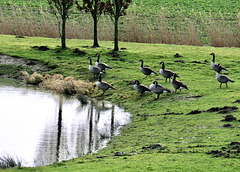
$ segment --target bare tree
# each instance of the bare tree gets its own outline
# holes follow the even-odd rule
[[[49,4],[51,9],[51,13],[55,15],[56,16],[59,23],[59,32],[61,39],[62,49],[65,49],[66,47],[66,22],[68,18],[71,13],[70,10],[73,6],[74,4],[74,0],[47,0]]]
[[[101,15],[104,11],[105,6],[105,2],[104,2],[101,0],[81,0],[84,2],[80,5],[78,1],[74,2],[77,4],[77,8],[79,11],[83,10],[87,13],[88,12],[90,12],[93,18],[94,24],[94,42],[93,47],[99,47],[98,40],[98,36],[97,32],[98,34],[97,27],[98,21]]]
[[[115,28],[114,31],[114,51],[118,51],[119,50],[118,43],[118,24],[120,16],[126,15],[126,10],[129,6],[132,1],[133,0],[107,0],[106,5],[105,12],[109,14],[110,17],[114,23]]]

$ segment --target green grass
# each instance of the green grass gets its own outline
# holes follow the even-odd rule
[[[47,0],[23,0],[25,1],[21,0],[2,0],[0,3],[2,5],[6,5],[10,6],[11,5],[24,6],[24,5],[28,7],[34,7],[47,6]]]
[[[150,12],[159,12],[163,10],[170,16],[168,17],[176,17],[180,13],[185,17],[189,18],[196,14],[200,12],[203,13],[210,13],[214,15],[214,16],[217,15],[222,14],[230,19],[234,19],[239,12],[240,2],[236,0],[221,1],[217,0],[208,0],[204,1],[200,0],[193,0],[195,1],[188,0],[182,1],[184,0],[157,0],[159,1],[151,0],[134,0],[132,4],[136,4],[137,6],[138,12],[148,14],[153,14]],[[37,7],[37,8],[41,6],[45,7],[48,6],[47,1],[45,0],[24,0],[26,1],[18,0],[1,0],[0,4],[3,5],[16,5],[21,6],[25,5],[28,7]],[[129,9],[132,10],[132,6],[130,6]]]
[[[212,158],[203,154],[204,153],[196,154],[181,153],[175,154],[153,153],[151,154],[146,154],[142,155],[118,157],[96,158],[91,157],[88,160],[81,158],[77,160],[71,161],[67,163],[60,163],[53,165],[50,167],[46,167],[38,168],[37,171],[79,171],[83,172],[104,171],[125,171],[129,172],[134,171],[197,171],[201,172],[208,171],[238,171],[239,169],[238,164],[238,160],[235,159],[231,161],[228,159]],[[11,171],[34,171],[34,169],[30,169],[16,170],[8,170]],[[226,168],[219,168],[223,166]]]
[[[108,64],[115,69],[110,70],[104,75],[103,80],[113,85],[117,90],[107,91],[103,97],[98,99],[104,99],[110,101],[119,105],[132,114],[132,123],[122,129],[121,135],[115,137],[110,142],[106,148],[93,155],[89,155],[72,160],[51,165],[46,167],[14,169],[5,170],[9,171],[101,171],[216,171],[238,171],[239,154],[234,158],[215,157],[206,153],[212,150],[221,150],[222,147],[227,147],[230,143],[239,141],[239,131],[240,121],[228,122],[221,121],[225,115],[214,112],[203,112],[199,114],[191,115],[185,115],[193,110],[198,110],[205,111],[213,107],[234,106],[240,107],[239,104],[233,103],[240,98],[239,88],[240,80],[239,72],[240,62],[239,58],[240,48],[217,48],[206,46],[201,47],[195,46],[181,46],[177,45],[132,43],[120,42],[120,46],[127,49],[119,52],[120,58],[113,57],[108,53],[112,52],[113,42],[100,42],[101,48],[89,48],[92,44],[92,40],[77,40],[75,39],[67,40],[68,49],[64,50],[60,53],[55,53],[59,49],[60,39],[55,39],[35,37],[17,38],[13,36],[0,35],[0,54],[5,54],[30,59],[37,60],[55,68],[47,73],[54,74],[58,73],[67,76],[73,76],[81,80],[95,82],[92,75],[88,69],[89,63],[88,56],[92,56],[94,63],[96,59],[95,53],[101,53],[100,61]],[[148,66],[157,71],[161,68],[160,62],[164,61],[167,69],[175,71],[180,77],[179,79],[188,85],[189,90],[182,90],[182,92],[164,94],[160,96],[159,100],[155,100],[156,94],[148,93],[141,96],[133,89],[133,85],[128,85],[128,82],[137,79],[144,85],[149,86],[154,80],[172,90],[170,83],[165,83],[165,79],[160,76],[151,76],[146,78],[140,71],[140,59],[144,59],[144,66]],[[210,65],[212,58],[210,55],[213,51],[216,55],[216,62],[221,64],[230,70],[226,73],[236,83],[230,83],[228,88],[223,87],[219,89],[219,84],[215,77],[216,73],[211,69]],[[142,147],[151,145],[161,143],[165,150],[143,150]],[[30,47],[34,46],[40,46],[47,45],[51,50],[43,52]],[[77,55],[73,53],[75,48],[86,51],[87,55]],[[240,120],[239,110],[230,113]],[[226,128],[220,127],[229,122],[234,127]],[[117,152],[126,152],[125,156],[113,156]],[[184,57],[181,58],[175,58],[174,53],[178,53]],[[178,63],[173,61],[182,59],[187,63]],[[99,91],[94,97],[103,93]],[[86,49],[82,46],[90,46]],[[55,58],[60,56],[62,60]],[[191,63],[197,61],[202,63]],[[196,98],[193,96],[201,96]]]

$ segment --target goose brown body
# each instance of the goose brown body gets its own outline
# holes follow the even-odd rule
[[[134,85],[134,89],[138,92],[142,94],[147,92],[151,92],[151,90],[147,87],[141,84],[140,83],[138,80],[135,80]]]
[[[103,92],[101,96],[105,93],[105,91],[112,89],[116,90],[113,86],[106,82],[102,81],[101,74],[99,76],[99,81],[97,83],[97,87],[102,90],[103,90]]]
[[[97,54],[97,58],[98,57],[96,62],[95,63],[96,67],[100,68],[102,71],[109,70],[107,69],[111,69],[113,68],[105,63],[101,63],[99,62],[100,58],[100,54]]]
[[[89,61],[90,59],[89,71],[93,73],[95,78],[96,74],[97,75],[101,74],[102,72],[100,68],[93,66],[92,65],[92,61],[91,57],[88,57]]]
[[[179,89],[181,93],[181,89],[187,89],[188,91],[188,89],[187,85],[180,81],[176,80],[176,73],[175,75],[174,73],[173,78],[170,83],[171,83],[171,84],[175,89],[175,93],[177,90],[178,89]]]
[[[220,70],[220,72],[223,71],[228,71],[226,68],[219,64],[216,64],[215,61],[215,54],[213,53],[209,54],[213,56],[213,58],[211,64],[212,69],[217,72]]]
[[[177,78],[178,77],[179,77],[176,73],[170,70],[165,69],[165,65],[164,62],[160,62],[159,64],[162,64],[162,67],[159,72],[165,79],[166,77],[166,81],[165,81],[166,83],[168,78],[169,80],[170,83],[170,78],[172,78],[175,73]]]
[[[156,94],[157,94],[157,98],[155,99],[158,99],[160,95],[161,94],[167,92],[172,92],[170,90],[159,84],[158,83],[157,81],[154,81],[149,87],[150,90]]]
[[[143,67],[143,61],[141,58],[140,62],[141,62],[140,70],[145,76],[146,74],[146,78],[148,75],[153,75],[154,74],[158,75],[157,72],[156,72],[150,68],[148,67]]]
[[[228,87],[227,83],[233,82],[231,83],[236,82],[228,77],[228,76],[220,74],[221,70],[222,69],[219,69],[216,75],[216,79],[217,79],[219,83],[220,81],[220,89],[221,87],[221,86],[224,82],[226,85],[226,87]]]

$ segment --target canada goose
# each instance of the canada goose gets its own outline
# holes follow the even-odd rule
[[[212,59],[211,65],[212,69],[216,71],[217,73],[220,68],[221,70],[222,71],[228,71],[228,70],[219,64],[216,64],[215,61],[215,54],[213,53],[209,54],[213,56],[213,61]]]
[[[157,94],[157,98],[155,99],[158,99],[160,95],[161,94],[167,92],[172,92],[170,90],[159,84],[159,86],[157,81],[154,81],[149,87],[149,89],[153,92]]]
[[[96,74],[97,75],[98,75],[102,73],[101,69],[97,67],[92,66],[92,62],[91,57],[88,57],[88,59],[90,59],[89,71],[93,73],[94,75],[94,79]]]
[[[165,67],[165,66],[164,62],[160,62],[159,64],[162,64],[162,67],[159,72],[165,79],[166,77],[166,81],[165,81],[166,83],[168,78],[169,78],[169,82],[170,82],[170,78],[173,77],[173,74],[176,74],[176,77],[179,77],[176,73],[170,70],[166,70]]]
[[[176,80],[176,75],[174,72],[173,77],[173,79],[171,81],[172,86],[175,88],[175,94],[178,88],[179,89],[181,93],[181,89],[187,89],[188,91],[188,89],[187,85],[180,81]]]
[[[226,89],[228,87],[227,83],[231,82],[235,82],[235,81],[230,79],[228,76],[220,74],[221,70],[222,72],[221,68],[221,66],[218,70],[217,75],[216,73],[216,78],[220,83],[220,89],[223,82],[224,83],[226,84]]]
[[[112,67],[104,63],[100,63],[99,61],[100,55],[101,54],[97,53],[97,57],[98,57],[96,62],[95,63],[96,67],[98,67],[103,71],[110,69],[112,69]]]
[[[99,76],[99,81],[97,83],[97,87],[102,90],[103,90],[103,92],[101,96],[105,93],[106,90],[108,90],[112,89],[116,90],[114,87],[106,82],[102,81],[101,74]]]
[[[151,90],[147,87],[141,84],[140,83],[138,80],[135,80],[134,85],[134,89],[138,92],[142,94],[147,92],[151,92]]]
[[[150,68],[148,67],[143,67],[143,61],[141,58],[140,62],[141,62],[140,70],[145,76],[146,74],[146,78],[148,75],[153,75],[154,74],[158,75],[157,72],[156,72]]]

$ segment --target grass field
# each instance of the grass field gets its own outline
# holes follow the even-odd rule
[[[95,62],[97,52],[101,54],[101,61],[114,67],[104,75],[103,80],[113,85],[117,90],[107,91],[105,95],[97,98],[110,101],[119,105],[132,114],[132,123],[122,129],[121,135],[114,137],[110,142],[107,147],[95,154],[89,155],[64,162],[56,163],[48,167],[9,169],[5,171],[134,171],[239,171],[239,143],[239,134],[240,120],[239,109],[240,105],[236,101],[240,99],[239,87],[240,81],[239,69],[240,65],[239,55],[240,48],[216,48],[208,46],[187,46],[160,44],[155,44],[120,42],[120,48],[126,48],[119,52],[120,57],[112,57],[113,42],[109,41],[100,41],[101,48],[90,48],[93,40],[86,40],[70,39],[66,41],[70,48],[59,52],[60,39],[41,38],[37,37],[15,38],[15,36],[0,35],[0,53],[39,61],[53,68],[47,74],[61,74],[65,76],[71,76],[91,83],[96,81],[88,69],[89,63],[88,56],[92,57]],[[144,59],[144,66],[148,66],[157,71],[161,68],[159,62],[164,61],[167,69],[173,70],[180,76],[180,80],[188,85],[189,89],[161,95],[159,99],[155,101],[156,95],[152,93],[141,95],[135,91],[130,82],[137,79],[143,84],[148,86],[155,80],[169,89],[174,89],[162,76],[151,76],[146,78],[140,71],[140,59]],[[212,59],[211,52],[216,53],[216,62],[221,64],[230,71],[224,73],[236,82],[230,83],[227,89],[224,84],[221,89],[215,77],[216,73],[211,69],[210,64]],[[47,45],[51,50],[45,51],[40,51],[31,47]],[[222,121],[226,115],[233,115],[238,120],[228,121]],[[85,51],[87,55],[78,55],[73,52],[76,48]],[[99,91],[90,95],[94,97],[99,96],[103,92]],[[178,58],[174,57],[174,53],[178,53],[184,57]]]
[[[240,47],[240,10],[240,2],[235,0],[224,1],[214,0],[209,0],[205,1],[199,0],[192,1],[172,0],[168,1],[164,0],[158,1],[135,0],[129,8],[126,16],[122,17],[120,21],[120,25],[119,40],[129,42],[159,43],[189,45],[209,45],[219,47]],[[37,1],[31,0],[27,1],[15,0],[4,0],[0,2],[1,6],[1,19],[0,34],[7,34],[31,36],[58,37],[58,27],[55,18],[48,13],[48,6],[46,1]],[[89,39],[93,39],[93,30],[88,28],[93,28],[93,24],[91,16],[74,11],[67,24],[67,38]],[[109,41],[113,40],[113,24],[109,18],[106,16],[100,18],[99,25],[99,40]]]

